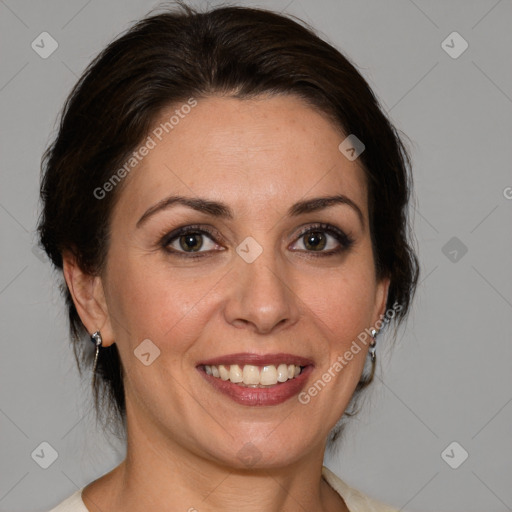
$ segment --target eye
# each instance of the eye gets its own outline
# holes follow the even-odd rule
[[[196,253],[206,253],[221,247],[214,240],[215,235],[203,227],[191,226],[187,226],[178,229],[166,235],[162,241],[162,246],[169,252],[174,253],[180,256],[186,256],[190,253],[193,258],[200,255]]]
[[[300,233],[298,238],[294,245],[299,244],[298,248],[292,246],[292,250],[305,251],[311,253],[320,253],[314,256],[326,256],[340,253],[346,250],[353,244],[354,240],[348,235],[339,229],[329,224],[316,224],[318,225],[309,226]]]

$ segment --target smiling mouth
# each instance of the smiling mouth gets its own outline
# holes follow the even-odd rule
[[[282,363],[277,365],[272,364],[259,366],[248,364],[243,365],[235,364],[203,365],[200,368],[208,375],[223,381],[229,381],[242,387],[261,388],[269,388],[286,382],[294,379],[300,375],[305,367],[299,365]]]

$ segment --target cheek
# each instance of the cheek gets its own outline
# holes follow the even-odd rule
[[[201,318],[205,318],[204,307],[208,302],[205,298],[215,285],[216,280],[213,276],[194,279],[180,275],[180,271],[163,264],[145,264],[144,260],[124,258],[109,272],[110,293],[109,310],[119,338],[128,337],[129,345],[135,347],[144,339],[150,339],[158,345],[171,339],[176,350],[200,331]]]
[[[352,268],[350,273],[338,273],[327,280],[316,282],[324,285],[314,294],[309,294],[306,305],[309,310],[309,317],[314,325],[312,331],[315,338],[315,350],[321,362],[316,375],[299,396],[300,403],[305,405],[307,411],[313,411],[321,417],[326,425],[332,428],[340,418],[347,406],[361,377],[366,359],[367,345],[362,342],[358,338],[370,324],[373,305],[372,283],[371,274],[362,269],[357,273]],[[368,286],[363,285],[366,281]]]
[[[366,265],[353,265],[350,269],[346,268],[328,275],[316,281],[315,286],[311,286],[310,282],[304,281],[301,297],[304,297],[304,302],[313,313],[313,317],[317,317],[333,347],[342,350],[346,344],[350,344],[363,331],[370,326],[375,305],[375,297],[376,285],[372,268]]]

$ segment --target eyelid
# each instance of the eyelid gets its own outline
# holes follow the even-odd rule
[[[212,252],[211,250],[206,251],[188,252],[174,249],[169,247],[172,242],[180,237],[189,233],[199,234],[203,236],[207,236],[211,241],[217,245],[222,245],[219,241],[224,239],[217,230],[202,224],[186,224],[175,229],[161,237],[159,243],[160,246],[169,253],[175,255],[188,257],[190,258],[204,256]]]
[[[355,241],[352,235],[337,227],[331,224],[318,222],[318,223],[309,224],[301,229],[297,235],[295,235],[294,240],[297,241],[306,234],[318,231],[325,232],[334,237],[343,249],[348,249]],[[323,253],[327,254],[335,251],[318,251],[318,254]],[[307,251],[313,253],[316,251]]]
[[[188,224],[179,227],[164,235],[160,241],[160,245],[170,253],[191,258],[196,257],[206,256],[216,251],[209,250],[205,251],[189,252],[168,248],[172,241],[188,233],[200,234],[208,237],[214,244],[221,245],[219,238],[224,242],[224,237],[215,229],[203,224]],[[317,222],[303,226],[295,236],[291,245],[298,242],[304,235],[317,231],[321,231],[327,233],[334,238],[339,243],[339,248],[326,251],[308,251],[300,249],[295,251],[305,252],[315,256],[328,255],[342,252],[350,248],[354,241],[353,237],[335,226],[330,224]]]

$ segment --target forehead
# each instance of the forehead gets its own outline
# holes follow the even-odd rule
[[[194,107],[186,108],[178,104],[163,110],[158,117],[149,133],[149,151],[129,175],[120,199],[119,208],[128,207],[131,214],[137,213],[171,194],[193,195],[224,202],[241,214],[261,213],[270,205],[278,214],[300,199],[321,195],[346,194],[365,212],[367,208],[365,173],[357,160],[349,161],[337,148],[346,136],[324,115],[294,96],[274,96],[251,99],[237,99],[229,97],[198,98]]]

